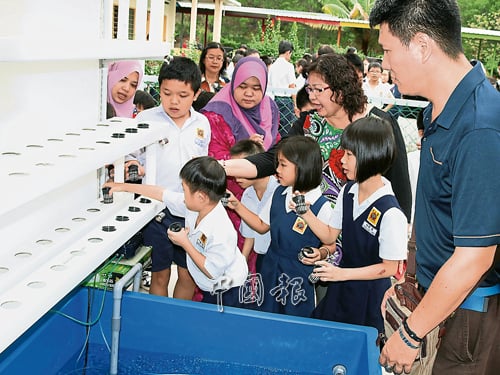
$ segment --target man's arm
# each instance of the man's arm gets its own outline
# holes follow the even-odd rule
[[[486,247],[457,247],[454,253],[437,273],[428,290],[415,310],[409,317],[407,322],[409,327],[419,337],[423,337],[439,324],[458,308],[463,301],[476,286],[494,262],[497,245]],[[388,340],[381,353],[379,361],[382,365],[395,365],[398,369],[402,367],[408,374],[419,350],[409,348],[401,339],[398,334],[394,334]],[[412,344],[418,346],[417,342],[407,336],[407,338]]]

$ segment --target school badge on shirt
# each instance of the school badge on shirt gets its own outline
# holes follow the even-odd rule
[[[307,228],[307,224],[301,217],[297,217],[292,229],[296,232],[300,234],[303,234]]]
[[[203,128],[197,128],[196,131],[196,137],[194,141],[195,145],[196,145],[199,147],[205,147],[207,140],[205,137],[205,132]]]
[[[202,232],[200,236],[196,241],[197,245],[202,249],[205,249],[206,244],[207,240],[207,238],[205,234],[203,233]]]
[[[373,207],[370,212],[365,222],[363,222],[362,227],[365,230],[373,236],[375,236],[377,232],[376,226],[380,218],[381,214],[381,213],[377,208]]]

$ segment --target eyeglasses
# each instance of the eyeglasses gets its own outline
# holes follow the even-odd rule
[[[224,59],[222,58],[224,57],[220,56],[207,55],[206,58],[211,61],[215,61],[220,62]]]
[[[307,94],[312,94],[310,93],[318,94],[323,93],[325,90],[330,89],[331,89],[329,86],[321,88],[309,87],[311,86],[305,86],[305,90]]]

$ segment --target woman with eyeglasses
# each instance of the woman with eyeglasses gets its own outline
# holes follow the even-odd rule
[[[199,66],[202,74],[202,78],[201,89],[207,92],[217,93],[228,81],[224,76],[224,74],[227,64],[225,51],[220,43],[216,42],[209,42],[203,50],[200,56]]]
[[[303,135],[313,138],[320,146],[323,163],[322,174],[323,180],[321,186],[323,195],[331,202],[335,204],[340,190],[347,180],[340,162],[344,152],[340,147],[341,138],[343,130],[355,120],[368,116],[375,116],[389,121],[393,129],[397,146],[397,156],[391,168],[385,175],[391,182],[396,196],[409,222],[411,215],[411,189],[409,179],[405,144],[400,128],[391,115],[377,108],[367,109],[367,98],[364,93],[356,71],[344,56],[337,54],[328,54],[320,56],[307,67],[307,80],[305,88],[314,109],[306,116],[299,118],[290,129],[288,136]],[[228,160],[223,164],[227,175],[250,178],[258,178],[275,173],[275,148],[271,148],[268,152],[250,156],[244,159]],[[327,244],[329,253],[337,257],[341,255],[341,244],[338,240],[336,244]]]
[[[231,148],[240,140],[249,139],[260,144],[266,150],[273,146],[281,138],[278,131],[279,123],[279,110],[275,102],[265,94],[268,82],[268,72],[265,63],[258,57],[247,56],[239,60],[234,69],[231,81],[215,95],[201,111],[208,118],[211,129],[211,138],[208,150],[208,155],[220,160],[226,160],[231,158]],[[242,197],[243,190],[232,177],[228,182],[228,188],[238,200]],[[240,218],[234,211],[228,210],[229,215],[237,231],[239,231],[240,223]],[[250,270],[254,270],[255,254],[248,258]],[[245,239],[238,233],[238,244],[241,249]]]

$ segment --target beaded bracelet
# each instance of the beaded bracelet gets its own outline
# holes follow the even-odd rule
[[[420,343],[423,341],[423,338],[418,337],[416,333],[410,329],[407,322],[407,318],[404,318],[402,322],[403,327],[407,334],[414,340]]]
[[[414,345],[405,337],[401,327],[399,327],[398,332],[400,337],[405,344],[412,349],[418,349],[419,347],[419,345]]]
[[[331,254],[329,248],[328,248],[325,246],[321,246],[319,249],[319,250],[324,249],[326,250],[327,254],[326,258],[324,259],[328,259],[329,258]]]

